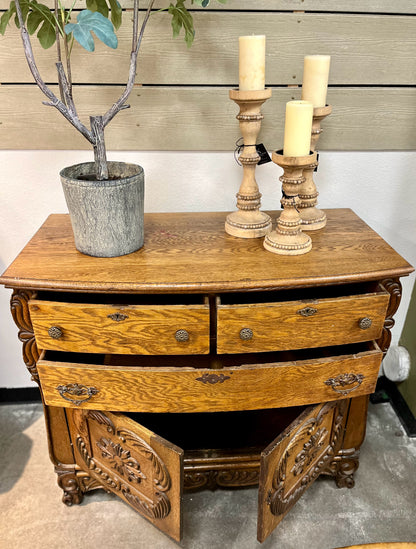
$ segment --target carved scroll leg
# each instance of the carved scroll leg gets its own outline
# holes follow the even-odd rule
[[[82,488],[80,480],[77,476],[75,469],[61,469],[56,466],[55,471],[58,476],[57,482],[60,487],[63,491],[63,496],[62,500],[66,505],[70,506],[74,504],[79,504],[82,502],[84,494]]]
[[[353,477],[359,466],[359,451],[354,449],[349,449],[347,450],[341,450],[332,462],[333,472],[337,487],[342,488],[353,488],[355,484],[355,481]]]
[[[343,488],[353,488],[355,483],[354,476],[359,466],[359,456],[360,448],[364,440],[365,436],[368,405],[369,396],[365,395],[360,397],[351,398],[347,421],[345,427],[345,431],[342,446],[335,455],[328,467],[323,473],[333,476],[338,487]]]

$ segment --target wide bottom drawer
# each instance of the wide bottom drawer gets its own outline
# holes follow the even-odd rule
[[[220,363],[221,357],[176,357],[176,366],[164,366],[163,356],[158,358],[159,366],[155,366],[145,357],[128,357],[132,365],[117,365],[126,361],[126,357],[103,357],[102,364],[82,362],[86,357],[55,352],[47,352],[43,354],[37,365],[45,403],[54,406],[133,412],[207,412],[249,410],[304,405],[373,393],[383,353],[374,342],[334,348],[324,348],[306,352],[253,354],[228,356]],[[201,366],[208,365],[210,359],[217,369]],[[172,364],[172,357],[166,357],[166,364]]]

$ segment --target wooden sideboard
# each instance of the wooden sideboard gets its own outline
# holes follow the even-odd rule
[[[80,254],[75,248],[67,215],[51,215],[0,279],[1,283],[13,289],[11,308],[23,346],[23,360],[42,391],[50,454],[67,505],[81,502],[84,492],[101,487],[114,493],[175,540],[181,539],[181,498],[183,489],[192,489],[259,485],[258,540],[263,541],[319,474],[331,475],[340,487],[353,487],[359,450],[365,434],[368,395],[374,391],[381,360],[390,343],[390,332],[401,295],[400,277],[410,274],[412,267],[349,209],[327,210],[328,227],[313,234],[313,251],[296,257],[272,255],[263,249],[262,239],[237,239],[223,232],[225,213],[147,214],[145,220],[145,246],[136,253],[116,258],[94,258]]]

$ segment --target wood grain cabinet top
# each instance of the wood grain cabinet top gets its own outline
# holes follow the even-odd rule
[[[310,253],[298,257],[280,256],[266,252],[260,239],[240,239],[227,235],[223,228],[226,213],[195,213],[149,214],[145,215],[145,243],[142,249],[132,254],[116,258],[92,258],[84,255],[75,250],[69,216],[64,214],[52,214],[0,279],[0,283],[17,288],[26,288],[114,293],[203,293],[288,288],[357,282],[404,276],[412,272],[413,268],[354,213],[346,208],[326,211],[328,219],[327,228],[312,235],[313,248]],[[274,220],[278,212],[270,212]]]

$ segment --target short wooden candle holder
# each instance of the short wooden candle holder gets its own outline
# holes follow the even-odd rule
[[[326,226],[326,217],[325,213],[317,208],[317,202],[318,192],[313,177],[314,172],[318,165],[317,160],[304,168],[303,174],[305,178],[305,182],[300,185],[299,192],[299,204],[300,214],[302,221],[302,229],[306,231],[318,230]],[[322,120],[332,112],[332,107],[328,104],[327,106],[314,108],[313,113],[313,118],[311,140],[311,151],[315,153],[320,134],[322,133],[321,124]]]
[[[300,255],[309,252],[312,248],[312,242],[310,237],[302,231],[301,225],[302,221],[298,211],[299,201],[299,190],[301,186],[305,181],[303,174],[304,168],[309,165],[316,162],[317,154],[312,152],[307,156],[297,157],[284,156],[281,151],[273,153],[272,161],[284,169],[284,173],[280,178],[282,185],[283,195],[281,201],[283,207],[283,211],[277,221],[276,231],[269,234],[265,237],[264,246],[270,252],[283,255]]]
[[[272,228],[272,224],[270,216],[259,210],[262,196],[255,178],[255,170],[260,158],[256,149],[256,142],[261,126],[261,122],[264,117],[261,113],[261,107],[264,102],[271,97],[271,88],[257,91],[250,91],[230,90],[229,94],[231,99],[239,105],[240,111],[237,117],[239,123],[244,145],[243,151],[239,157],[239,160],[243,166],[243,179],[237,197],[237,204],[238,210],[228,215],[225,222],[225,231],[230,235],[242,238],[257,238],[268,234]]]

